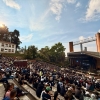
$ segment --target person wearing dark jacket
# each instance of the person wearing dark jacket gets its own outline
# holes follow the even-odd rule
[[[51,100],[51,97],[49,91],[50,93],[51,89],[48,85],[45,90],[45,92],[43,92],[42,96],[42,100]]]
[[[58,97],[58,93],[59,92],[55,91],[54,96],[54,100],[59,100],[57,99]]]
[[[37,97],[39,97],[40,98],[42,91],[44,87],[43,81],[41,81],[38,85],[36,92]]]
[[[60,93],[60,85],[58,81],[57,86],[57,92]]]
[[[64,96],[65,92],[66,93],[64,85],[60,87],[60,92],[61,96]]]
[[[33,82],[33,88],[37,89],[38,85],[38,82],[40,81],[36,80],[34,81]]]

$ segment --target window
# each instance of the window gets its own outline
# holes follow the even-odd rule
[[[2,43],[2,46],[4,46],[4,43]]]
[[[14,45],[12,45],[12,48],[14,48]]]
[[[4,48],[1,48],[1,52],[5,51],[4,50]]]
[[[6,47],[8,47],[8,44],[6,44]]]
[[[8,49],[5,49],[5,52],[8,52]]]
[[[9,47],[11,47],[11,44],[9,44]]]
[[[11,49],[10,49],[7,51],[11,52]]]
[[[12,49],[12,52],[14,52],[14,49]]]

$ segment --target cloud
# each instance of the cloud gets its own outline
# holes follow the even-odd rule
[[[34,19],[32,15],[32,17],[29,17],[29,27],[31,31],[35,30],[33,31],[39,31],[45,29],[46,25],[46,18],[49,14],[49,11],[51,10],[47,9],[44,13],[41,13],[43,14],[36,19]]]
[[[4,9],[3,6],[1,10],[0,8],[0,15],[3,15],[1,16],[0,17],[0,22],[3,23],[4,23],[8,26],[18,27],[22,28],[26,28],[30,30],[31,31],[41,31],[45,29],[48,29],[49,27],[49,20],[47,18],[49,14],[50,10],[49,8],[44,11],[43,12],[44,8],[43,10],[38,9],[38,6],[35,6],[33,0],[27,0],[26,1],[24,5],[21,5],[21,7],[20,11],[16,12],[14,12],[14,13],[9,10],[9,9],[5,7]],[[9,0],[10,4],[11,2],[12,1],[14,0]],[[5,1],[7,0],[3,0]],[[31,3],[29,2],[31,1]],[[27,4],[27,8],[26,6]],[[39,10],[41,11],[38,11]]]
[[[67,0],[67,3],[69,3],[73,4],[77,1],[75,0]]]
[[[19,10],[20,9],[20,5],[13,0],[3,0],[4,3],[8,6],[15,9]]]
[[[79,1],[76,5],[76,7],[80,7],[81,5]]]
[[[61,16],[56,16],[55,18],[58,22],[60,20]]]
[[[79,39],[81,41],[85,39],[83,36],[80,36]]]
[[[96,20],[100,19],[100,0],[90,0],[88,6],[85,17],[86,21],[92,21],[90,20],[96,19]]]
[[[63,6],[64,0],[51,0],[50,5],[50,11],[57,16],[55,18],[58,22],[60,20]]]
[[[71,31],[62,32],[64,31],[61,31],[57,32],[49,32],[48,34],[46,33],[40,34],[40,37],[43,38],[49,38],[50,36],[55,37],[57,35],[63,35],[69,33]]]
[[[29,24],[30,22],[29,27],[32,32],[33,30],[36,31],[43,30],[44,28],[44,27],[41,22],[36,22],[32,21],[34,22],[30,21]]]
[[[98,31],[100,34],[100,29]]]
[[[20,40],[23,42],[30,42],[32,40],[33,34],[27,34],[29,35],[20,36]]]

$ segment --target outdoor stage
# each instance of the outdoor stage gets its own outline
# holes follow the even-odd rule
[[[100,69],[100,57],[98,52],[93,52],[83,51],[81,52],[73,52],[67,53],[70,64],[71,67],[74,67],[79,69],[88,70],[96,70]]]

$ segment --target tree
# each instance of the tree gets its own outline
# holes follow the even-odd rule
[[[36,48],[33,44],[33,46],[29,46],[25,53],[25,58],[28,59],[35,59],[37,56],[37,49],[38,51],[37,46]]]
[[[1,41],[5,41],[9,42],[10,38],[9,40],[9,34],[10,36],[9,31],[7,27],[8,26],[2,25],[2,27],[0,27],[0,39]]]
[[[61,65],[61,66],[64,65],[65,55],[65,51],[64,53],[65,49],[63,45],[62,44],[62,43],[58,42],[60,43],[57,43],[50,48],[47,46],[46,45],[43,49],[42,47],[40,51],[39,49],[38,56],[39,57],[41,58],[39,59],[43,59],[43,60],[55,63]]]
[[[53,62],[58,63],[62,63],[65,59],[65,51],[64,53],[65,49],[63,45],[62,44],[62,42],[61,44],[60,42],[56,44],[51,47],[50,52],[50,61]]]
[[[43,47],[45,48],[40,48],[42,49],[38,51],[40,52],[37,53],[39,53],[39,57],[44,60],[51,61],[49,60],[50,50],[48,46]]]
[[[70,65],[69,59],[66,57],[64,63],[64,67],[69,67]]]
[[[15,29],[14,32],[10,32],[11,39],[11,43],[17,44],[16,45],[16,52],[19,47],[20,43],[22,43],[19,38],[20,34],[18,30]]]
[[[26,53],[26,44],[24,49],[25,51]]]
[[[22,46],[20,49],[21,54],[22,53],[26,52],[25,51],[25,50]]]

